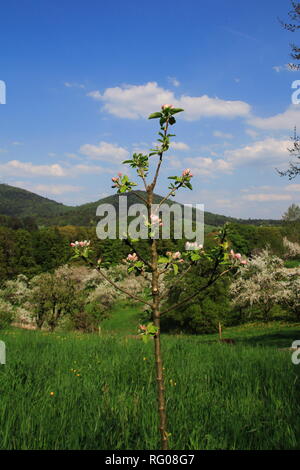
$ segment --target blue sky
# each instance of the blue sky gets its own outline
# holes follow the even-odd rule
[[[300,128],[300,105],[291,105],[292,81],[300,79],[300,72],[292,72],[288,68],[291,41],[300,44],[300,34],[286,32],[278,22],[278,16],[286,20],[291,2],[279,0],[253,1],[247,4],[238,0],[216,0],[212,2],[189,0],[183,2],[123,1],[12,0],[2,5],[0,80],[5,81],[7,89],[6,104],[0,106],[0,178],[2,182],[21,187],[70,205],[93,201],[113,193],[110,178],[125,167],[120,163],[134,151],[147,151],[156,139],[157,121],[148,121],[145,117],[166,102],[183,107],[186,111],[177,117],[175,145],[168,151],[157,192],[164,195],[168,175],[179,174],[185,168],[192,169],[194,191],[182,190],[175,198],[180,202],[203,203],[208,211],[239,217],[280,218],[289,205],[300,202],[300,178],[290,181],[277,175],[275,168],[286,168],[289,160],[287,149],[295,124]]]

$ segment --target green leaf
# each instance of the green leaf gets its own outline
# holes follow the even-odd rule
[[[169,119],[169,124],[172,125],[176,123],[176,120],[172,115]]]
[[[156,112],[151,114],[150,114],[148,118],[149,119],[153,119],[160,118],[162,117],[162,113],[160,112]]]
[[[175,275],[179,274],[178,273],[178,265],[177,264],[173,264],[173,270]]]
[[[138,268],[142,268],[143,266],[143,262],[142,261],[139,261],[135,262],[134,266]]]
[[[156,334],[158,330],[158,328],[151,322],[152,323],[148,323],[147,328],[147,333],[150,334]]]
[[[80,258],[80,256],[78,253],[74,255],[69,259],[74,260]]]
[[[164,256],[159,256],[158,261],[159,265],[160,264],[168,263],[169,262],[169,258]]]
[[[180,112],[184,111],[184,109],[178,108],[173,108],[172,110],[171,108],[170,114],[173,115]]]

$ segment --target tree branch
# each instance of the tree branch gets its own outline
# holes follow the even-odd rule
[[[151,190],[153,191],[156,185],[157,180],[159,173],[160,167],[162,163],[162,159],[164,151],[163,151],[159,153],[159,161],[156,170],[154,178],[150,186]],[[167,119],[166,125],[164,129],[164,133],[165,137],[167,135],[168,125],[168,121]]]
[[[106,276],[100,268],[99,266],[95,267],[92,262],[88,262],[89,266],[93,268],[108,282],[115,288],[120,291],[127,295],[129,297],[151,307],[152,307],[152,304],[139,297],[132,294],[119,286],[107,276]],[[86,261],[86,258],[83,259]]]
[[[160,202],[158,208],[170,197],[173,192],[178,190],[182,185],[182,183],[180,183],[177,187],[169,192]]]
[[[130,241],[128,238],[122,240],[131,247],[135,252],[140,260],[147,266],[152,270],[152,266],[150,262],[149,262],[141,256],[139,252],[138,252],[134,246]]]

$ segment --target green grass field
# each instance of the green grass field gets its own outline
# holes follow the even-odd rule
[[[0,339],[7,344],[7,364],[0,367],[0,449],[101,449],[108,450],[159,449],[160,444],[157,429],[155,377],[152,356],[152,344],[125,337],[129,333],[136,334],[137,310],[119,306],[102,327],[103,336],[68,333],[52,333],[12,329],[0,332]],[[179,450],[215,449],[300,449],[299,401],[300,383],[300,366],[292,365],[290,352],[278,348],[290,347],[293,340],[300,339],[300,325],[287,325],[276,323],[268,325],[251,325],[228,329],[223,336],[236,339],[236,345],[219,344],[216,336],[163,336],[168,416],[171,448]]]

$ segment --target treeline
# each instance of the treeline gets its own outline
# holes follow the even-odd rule
[[[133,249],[126,242],[118,239],[114,240],[99,240],[96,235],[95,228],[90,228],[73,226],[55,227],[44,227],[39,229],[27,230],[23,228],[13,228],[2,225],[0,228],[0,286],[5,280],[16,278],[20,273],[30,278],[38,274],[45,272],[52,271],[58,267],[72,261],[73,252],[70,246],[70,242],[77,240],[82,240],[86,239],[91,240],[95,260],[101,258],[103,267],[119,264]],[[183,250],[184,246],[184,240],[159,240],[160,253],[163,253],[168,250]],[[148,245],[146,240],[138,242],[138,251],[146,258],[148,258]]]
[[[70,261],[72,256],[72,251],[70,247],[70,242],[85,239],[91,240],[95,259],[101,258],[105,266],[118,264],[134,249],[124,241],[118,239],[114,240],[99,240],[96,235],[95,227],[80,227],[76,226],[50,227],[37,228],[33,218],[28,217],[23,219],[12,218],[0,216],[0,283],[5,280],[13,278],[20,274],[31,277],[40,273],[52,270]],[[246,225],[234,223],[229,225],[229,240],[233,249],[248,257],[268,246],[271,252],[279,256],[284,256],[283,238],[287,237],[291,242],[300,242],[300,221],[292,223],[286,223],[279,227]],[[161,255],[167,251],[184,251],[185,240],[159,240],[158,244]],[[144,258],[148,257],[148,244],[146,239],[137,243],[138,250]],[[214,243],[214,232],[205,235],[205,244],[210,245]]]
[[[270,251],[277,256],[282,257],[285,251],[283,243],[284,236],[292,242],[300,243],[300,221],[294,221],[292,222],[286,222],[281,225],[276,227],[272,226],[261,226],[247,225],[234,223],[229,225],[230,228],[229,239],[234,250],[248,257],[261,251],[268,246]]]

